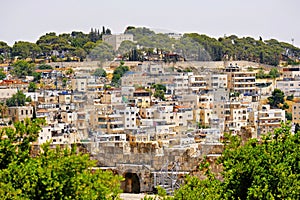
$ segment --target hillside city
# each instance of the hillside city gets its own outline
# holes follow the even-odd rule
[[[245,140],[252,138],[260,139],[264,135],[274,131],[285,123],[291,123],[291,132],[296,133],[300,128],[300,80],[299,49],[285,44],[281,53],[272,58],[272,53],[260,52],[250,58],[249,52],[242,55],[233,51],[225,53],[220,46],[219,51],[214,55],[206,48],[214,46],[200,41],[201,36],[189,36],[175,33],[157,34],[143,28],[129,27],[126,33],[112,34],[110,30],[103,27],[104,31],[92,30],[89,36],[93,41],[85,41],[72,50],[58,45],[70,45],[55,42],[67,36],[58,36],[52,32],[41,37],[37,43],[16,42],[13,48],[1,43],[0,99],[1,127],[8,127],[19,121],[38,118],[45,119],[46,124],[41,127],[36,141],[30,145],[38,147],[50,141],[51,147],[77,144],[90,154],[92,158],[98,160],[98,167],[105,169],[109,168],[124,174],[127,168],[132,169],[132,174],[124,175],[125,183],[120,187],[127,193],[153,192],[153,186],[162,185],[170,195],[182,182],[178,176],[191,172],[197,165],[197,158],[204,155],[213,160],[222,154],[224,137],[228,133],[239,136]],[[146,43],[142,44],[138,42],[145,33],[153,34],[161,38],[160,42],[169,41],[168,51],[164,45],[146,48]],[[190,46],[170,50],[175,43],[181,41],[191,42]],[[245,40],[231,35],[228,39],[231,46]],[[79,31],[69,37],[82,39],[72,42],[79,42],[85,38]],[[260,42],[264,45],[262,40],[248,39],[251,44]],[[222,43],[226,38],[213,41]],[[139,179],[137,187],[135,173]]]

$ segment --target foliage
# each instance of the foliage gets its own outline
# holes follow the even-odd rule
[[[6,74],[4,72],[2,68],[0,70],[0,80],[2,80],[6,78]]]
[[[25,106],[26,101],[27,102],[30,102],[31,101],[30,97],[26,98],[26,95],[21,91],[19,91],[10,98],[6,100],[6,104],[8,107],[21,106]]]
[[[41,125],[45,124],[45,120],[41,119],[29,120],[31,119],[25,119],[24,122],[15,122],[14,127],[6,127],[0,130],[0,169],[2,170],[8,168],[11,163],[17,164],[23,162],[31,156],[29,154],[31,149],[31,142],[33,142],[38,138],[38,133],[41,129]],[[0,177],[0,182],[2,179]]]
[[[96,44],[95,48],[91,50],[89,56],[92,60],[107,61],[112,61],[114,57],[114,53],[113,48],[112,46],[104,42],[100,41],[99,40]]]
[[[12,48],[12,55],[14,56],[18,56],[23,59],[30,58],[32,58],[34,60],[42,51],[40,47],[37,44],[28,42],[20,41],[14,44]]]
[[[292,121],[292,113],[285,111],[285,114],[286,120],[291,121]]]
[[[270,78],[273,78],[274,79],[280,76],[280,74],[277,68],[272,68],[269,73]]]
[[[95,166],[96,162],[90,160],[89,155],[78,154],[74,145],[71,149],[62,149],[58,148],[51,150],[49,143],[43,145],[40,154],[35,157],[30,157],[31,143],[37,139],[38,133],[41,129],[40,125],[45,122],[38,119],[32,120],[26,119],[23,123],[18,121],[15,125],[15,129],[11,127],[0,130],[1,135],[0,140],[0,195],[1,199],[117,199],[120,192],[120,185],[121,177],[113,175],[111,172],[91,168]],[[7,138],[2,137],[6,134]]]
[[[293,101],[294,97],[294,95],[292,94],[287,96],[286,100]]]
[[[105,70],[102,68],[97,68],[94,73],[93,75],[99,77],[106,77],[106,75],[107,75]]]
[[[120,82],[119,82],[122,76],[128,71],[129,71],[129,67],[128,66],[124,66],[124,62],[121,62],[120,65],[121,66],[119,66],[114,70],[113,74],[112,81],[111,80],[112,85],[117,86],[121,85],[120,84]]]
[[[4,102],[0,102],[0,108],[1,118],[4,118],[4,114],[7,112],[8,108],[8,107]]]
[[[152,95],[156,98],[158,98],[164,101],[165,101],[165,95],[164,97],[165,92],[162,90],[155,90],[154,95]]]
[[[21,78],[27,76],[31,76],[34,70],[34,64],[32,63],[30,63],[24,60],[20,60],[16,62],[13,65],[13,71],[12,69],[11,73],[19,78]]]
[[[153,84],[152,87],[153,88],[155,89],[154,95],[152,95],[156,98],[158,98],[164,101],[165,101],[165,95],[164,97],[166,90],[166,86],[165,86],[161,84]]]
[[[30,82],[28,88],[28,92],[35,92],[37,88],[37,86],[34,82]]]
[[[275,108],[279,108],[279,104],[283,104],[284,102],[284,92],[279,89],[275,88],[273,92],[272,91],[272,96],[270,97],[268,97],[268,99],[270,106]]]
[[[289,105],[285,102],[284,102],[281,108],[282,109],[284,110],[289,108]]]
[[[50,65],[44,64],[40,64],[42,65],[37,66],[37,70],[38,69],[42,70],[53,69]]]
[[[69,68],[65,71],[66,75],[70,75],[74,73],[74,70],[71,68]]]
[[[11,48],[6,42],[0,41],[0,54],[5,54],[10,52],[11,50]]]
[[[300,192],[300,170],[298,161],[300,158],[300,147],[299,145],[300,137],[299,133],[292,134],[290,131],[290,125],[282,124],[281,128],[277,129],[272,133],[262,136],[261,140],[251,139],[243,144],[238,136],[231,136],[227,135],[225,139],[225,149],[219,161],[223,168],[223,176],[222,181],[217,179],[209,173],[206,173],[206,179],[200,180],[195,177],[188,177],[185,184],[175,193],[174,199],[298,199]]]
[[[120,46],[117,51],[117,53],[124,55],[126,55],[127,52],[127,55],[130,51],[131,50],[136,48],[136,44],[135,43],[131,41],[126,40],[124,41],[120,44]]]
[[[295,58],[300,57],[300,49],[290,44],[272,39],[268,40],[256,39],[249,37],[242,37],[240,38],[235,35],[226,36],[216,39],[203,34],[192,33],[184,34],[181,38],[177,40],[170,38],[167,34],[157,33],[145,27],[138,27],[128,26],[124,33],[133,34],[135,43],[127,41],[122,44],[118,52],[126,59],[130,59],[130,54],[136,54],[133,60],[146,60],[151,55],[166,54],[171,52],[178,54],[188,60],[208,61],[211,60],[215,61],[244,60],[277,66],[281,60],[286,61],[286,65],[295,65],[299,63]],[[111,35],[111,30],[102,26],[102,31],[93,27],[89,33],[85,33],[78,31],[73,31],[70,33],[63,33],[59,35],[53,32],[47,33],[43,35],[34,43],[22,41],[16,42],[12,48],[8,46],[5,42],[0,41],[0,62],[7,62],[10,56],[16,56],[22,59],[30,58],[34,60],[37,57],[53,61],[66,58],[72,61],[71,57],[78,57],[82,62],[88,55],[95,60],[111,60],[115,53],[111,49],[106,47],[101,44],[97,49],[97,47],[102,41],[102,35]],[[139,49],[134,52],[129,49]]]
[[[188,199],[192,200],[203,199],[220,199],[221,186],[221,182],[215,178],[214,174],[210,171],[209,167],[209,163],[207,162],[205,156],[200,163],[199,167],[203,176],[206,176],[206,179],[202,180],[194,176],[187,175],[185,182],[182,187],[177,190],[174,195],[174,199]]]
[[[43,77],[41,77],[41,73],[39,72],[33,72],[32,75],[34,78],[35,79],[32,81],[37,82]]]
[[[161,84],[153,84],[152,87],[153,88],[156,90],[164,90],[162,91],[166,92],[166,86]]]

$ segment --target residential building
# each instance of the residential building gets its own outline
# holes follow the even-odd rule
[[[227,78],[228,83],[227,85],[231,92],[234,92],[242,94],[245,96],[253,96],[257,94],[256,79],[256,74],[255,72],[247,71],[242,71],[240,67],[236,65],[236,66],[231,65],[225,68],[225,70],[228,76],[228,80]]]
[[[196,94],[198,93],[202,90],[203,90],[207,89],[208,85],[206,79],[206,75],[193,75],[189,76],[189,87],[191,92]]]
[[[124,125],[122,119],[123,117],[119,114],[115,114],[111,113],[111,114],[100,112],[98,114],[98,129],[101,133],[106,134],[117,134],[124,133]]]
[[[13,122],[20,121],[22,121],[27,118],[32,118],[33,116],[33,107],[30,105],[26,106],[10,107],[8,107],[8,114],[11,118]]]
[[[295,125],[296,123],[300,124],[300,102],[297,102],[293,104],[292,107],[292,121]]]
[[[3,100],[10,98],[15,94],[17,93],[18,89],[16,88],[9,88],[3,87],[5,88],[0,88],[0,99]]]
[[[251,112],[249,116],[249,119],[250,123],[256,127],[258,135],[259,136],[262,134],[267,134],[265,133],[273,132],[275,128],[279,128],[281,125],[281,123],[285,121],[285,111],[281,109],[272,109],[271,110],[270,105],[261,105],[260,109],[256,111]]]
[[[292,95],[299,97],[300,95],[300,76],[299,78],[291,80],[288,79],[284,80],[278,80],[276,83],[276,88],[279,89],[284,92],[285,95]]]

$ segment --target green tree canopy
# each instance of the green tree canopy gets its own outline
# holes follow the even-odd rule
[[[105,70],[102,68],[97,68],[94,73],[93,75],[99,77],[106,77],[106,75],[107,75]]]
[[[270,78],[273,78],[274,79],[280,76],[280,73],[277,68],[272,68],[269,73]]]
[[[44,64],[40,64],[42,65],[38,65],[37,68],[38,69],[42,70],[53,69],[50,65]]]
[[[37,88],[37,86],[34,82],[30,82],[28,88],[28,92],[35,92]]]
[[[120,65],[121,66],[119,66],[114,70],[113,74],[112,81],[111,80],[112,85],[117,86],[121,85],[120,84],[120,80],[123,75],[128,71],[129,71],[129,67],[128,66],[124,66],[124,62],[121,62]]]
[[[22,78],[26,76],[31,76],[34,70],[34,68],[35,68],[33,63],[30,63],[24,60],[20,60],[18,61],[13,64],[13,68],[11,72],[11,73],[19,78]]]
[[[12,54],[13,56],[17,56],[23,59],[30,58],[34,59],[33,60],[42,52],[40,47],[37,44],[23,41],[18,41],[20,42],[15,42],[15,43],[12,48]]]
[[[272,96],[267,98],[269,99],[268,100],[271,107],[278,108],[280,107],[279,104],[283,104],[284,102],[284,92],[279,89],[275,88],[273,92],[272,91]]]
[[[116,199],[121,191],[120,186],[121,177],[113,175],[112,172],[93,169],[96,163],[90,160],[89,155],[78,153],[75,146],[70,149],[62,149],[58,148],[51,150],[49,143],[42,146],[42,151],[34,157],[30,156],[31,148],[31,143],[37,139],[38,133],[41,129],[41,124],[45,122],[39,119],[31,120],[27,119],[23,122],[18,122],[12,127],[5,128],[0,130],[0,198],[3,199]]]
[[[283,124],[281,128],[277,129],[273,133],[263,136],[260,141],[256,139],[250,139],[247,143],[243,144],[238,136],[230,136],[225,144],[225,149],[219,161],[223,168],[222,180],[218,180],[211,172],[205,172],[207,179],[203,180],[193,177],[187,179],[186,184],[175,193],[175,199],[298,199],[300,194],[300,170],[299,165],[300,153],[300,148],[299,143],[300,137],[299,133],[292,134],[290,131],[290,126]]]
[[[4,72],[2,68],[0,70],[0,80],[2,80],[6,78],[6,74]]]
[[[114,54],[113,47],[105,42],[99,41],[96,43],[96,47],[90,51],[89,57],[93,60],[105,61],[109,61],[113,60],[114,56]]]
[[[6,104],[8,107],[21,106],[25,106],[26,101],[27,102],[31,102],[31,101],[30,97],[26,98],[26,95],[21,91],[19,91],[10,98],[6,100]]]

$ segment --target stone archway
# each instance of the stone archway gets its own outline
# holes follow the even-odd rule
[[[124,193],[140,193],[140,181],[138,175],[136,173],[126,172],[124,175],[125,180],[121,185],[121,189],[122,189]]]

